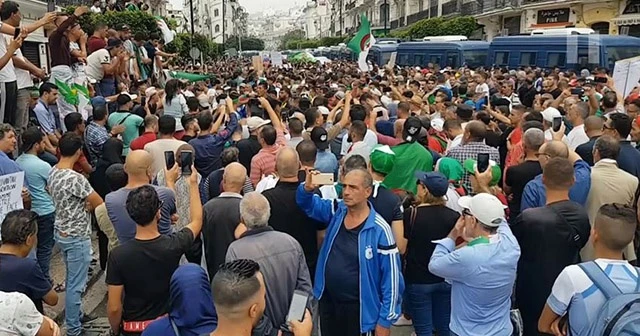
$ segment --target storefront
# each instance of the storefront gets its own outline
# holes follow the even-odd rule
[[[561,28],[574,26],[576,21],[575,12],[568,6],[564,7],[533,10],[526,10],[526,30],[530,31],[534,29]]]
[[[640,37],[640,0],[629,0],[627,1],[622,1],[621,5],[625,6],[624,7],[619,16],[611,20],[611,23],[617,26],[619,34]]]

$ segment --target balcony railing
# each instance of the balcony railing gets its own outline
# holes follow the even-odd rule
[[[527,1],[525,0],[481,0],[477,1],[473,1],[467,2],[462,4],[461,9],[461,15],[476,15],[496,10],[503,9],[509,7],[518,7],[522,1]]]

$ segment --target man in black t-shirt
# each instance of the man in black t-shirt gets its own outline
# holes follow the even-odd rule
[[[194,240],[200,233],[202,226],[202,207],[199,195],[196,170],[192,167],[192,173],[189,178],[190,192],[190,213],[191,223],[180,231],[167,235],[161,235],[158,230],[158,224],[162,204],[156,191],[152,186],[146,185],[131,191],[127,197],[126,208],[129,215],[137,224],[135,238],[115,248],[109,256],[106,279],[108,287],[108,317],[112,331],[116,334],[121,333],[126,336],[141,334],[145,326],[168,311],[169,285],[172,274],[178,266],[182,255],[189,250]],[[175,190],[175,185],[179,172],[176,164],[171,170],[165,172],[168,187]]]
[[[509,201],[510,218],[515,218],[520,214],[521,200],[524,189],[527,183],[532,180],[537,176],[543,172],[538,159],[538,150],[545,141],[544,132],[536,128],[525,130],[522,141],[525,154],[524,162],[514,166],[510,167],[506,170],[505,185],[505,193],[510,194]]]
[[[524,335],[538,335],[538,321],[546,300],[558,275],[566,266],[580,262],[580,251],[588,241],[591,228],[586,209],[579,204],[569,199],[569,191],[574,183],[574,170],[572,162],[565,158],[557,157],[549,160],[545,165],[542,178],[546,191],[546,203],[544,207],[526,209],[513,221],[511,227],[514,235],[517,239],[521,249],[521,254],[518,264],[516,286],[516,302],[521,312],[524,324]]]

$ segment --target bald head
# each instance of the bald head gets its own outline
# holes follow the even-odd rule
[[[237,162],[232,162],[224,168],[223,177],[223,187],[225,191],[240,193],[243,188],[244,184],[246,180],[247,172],[245,167],[241,164]]]
[[[569,150],[567,146],[564,142],[556,140],[547,142],[540,147],[540,152],[547,154],[551,158],[559,157],[562,158],[569,158]]]
[[[596,136],[601,134],[604,126],[604,121],[601,117],[595,116],[590,116],[586,118],[584,122],[584,126],[586,134],[590,137]]]
[[[147,176],[151,167],[153,160],[152,156],[147,152],[143,150],[133,150],[135,151],[130,151],[126,158],[124,169],[127,174],[130,178],[138,178]]]
[[[284,147],[277,152],[276,161],[276,170],[280,178],[297,178],[299,167],[299,160],[298,153],[293,148],[289,147]]]
[[[486,126],[483,122],[479,121],[471,121],[466,125],[465,129],[465,133],[468,134],[468,142],[482,142],[485,138],[486,130]]]

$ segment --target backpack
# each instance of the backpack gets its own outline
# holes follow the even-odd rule
[[[579,266],[599,290],[604,294],[606,301],[600,309],[595,319],[590,326],[588,332],[584,336],[623,336],[640,335],[640,279],[634,292],[630,293],[622,293],[618,287],[614,283],[594,261],[591,262],[581,263]],[[637,268],[639,276],[640,274],[640,269]]]

